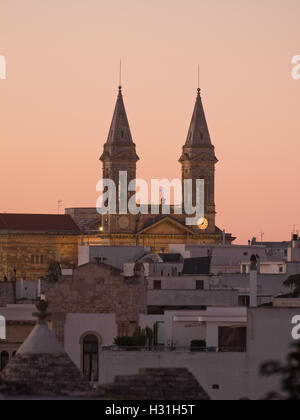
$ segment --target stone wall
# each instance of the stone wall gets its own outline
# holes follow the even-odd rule
[[[100,313],[115,314],[118,326],[118,334],[123,335],[132,334],[137,326],[139,321],[139,314],[146,313],[146,283],[144,277],[143,271],[135,270],[135,276],[131,278],[125,278],[121,275],[121,271],[108,265],[104,264],[89,263],[74,269],[72,276],[65,276],[60,278],[58,282],[54,283],[47,283],[45,289],[46,296],[50,304],[49,309],[52,315],[53,330],[60,341],[63,343],[63,336],[62,338],[65,316],[69,313],[82,313],[86,314],[95,313]],[[142,270],[142,266],[138,268]]]
[[[38,234],[14,233],[7,235],[0,234],[0,281],[5,275],[10,280],[13,276],[14,269],[17,269],[17,279],[24,278],[28,280],[36,280],[48,274],[49,266],[50,262],[56,261],[68,265],[77,265],[78,257],[78,245],[81,238],[77,235],[50,234],[46,232],[44,234],[40,233]]]

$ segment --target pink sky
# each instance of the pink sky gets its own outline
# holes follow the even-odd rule
[[[202,95],[211,135],[219,161],[216,174],[217,225],[239,237],[238,242],[242,243],[263,231],[265,240],[288,240],[294,224],[300,229],[299,159],[300,151],[300,81],[291,79],[292,57],[300,54],[300,0],[24,0],[0,0],[0,53],[7,59],[7,80],[0,80],[1,195],[0,212],[57,212],[57,199],[62,199],[64,207],[94,206],[97,198],[95,187],[101,172],[99,157],[109,129],[117,93],[119,58],[124,61],[123,84],[125,101],[133,136],[141,160],[138,164],[138,176],[148,179],[180,177],[179,159],[191,117],[197,90],[197,65],[200,64]]]

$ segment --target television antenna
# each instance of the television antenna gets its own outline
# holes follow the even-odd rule
[[[63,202],[60,198],[57,202],[57,213],[59,216],[63,203]]]

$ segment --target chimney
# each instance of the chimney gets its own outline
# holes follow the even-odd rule
[[[299,239],[297,234],[293,234],[292,237],[292,247],[293,249],[297,248],[298,244],[298,241]]]
[[[254,255],[252,255],[250,261],[251,262],[250,267],[250,307],[256,307],[258,306],[257,299],[257,257]]]
[[[224,228],[222,235],[223,243],[223,245],[226,245],[226,232]]]
[[[25,296],[25,289],[23,276],[20,280],[20,299],[23,299]]]

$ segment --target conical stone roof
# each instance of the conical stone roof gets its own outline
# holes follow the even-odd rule
[[[100,158],[101,162],[116,160],[125,158],[131,160],[136,161],[140,160],[136,152],[136,146],[133,141],[125,107],[122,93],[122,89],[120,85],[119,89],[118,96],[109,132],[107,140],[104,146],[104,150]]]
[[[192,147],[207,146],[211,146],[212,144],[209,131],[205,114],[200,93],[200,89],[198,89],[197,94],[196,102],[192,118],[190,125],[186,142],[186,146]]]
[[[85,395],[91,392],[91,388],[87,379],[83,377],[78,368],[69,357],[54,335],[47,327],[46,320],[49,315],[46,311],[48,305],[45,301],[37,303],[39,322],[19,350],[15,356],[6,367],[0,377],[0,392],[5,393],[18,395],[49,396],[60,396]]]

